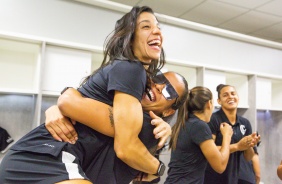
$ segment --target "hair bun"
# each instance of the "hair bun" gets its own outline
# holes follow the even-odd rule
[[[220,92],[220,91],[224,86],[224,84],[220,84],[216,87],[216,91],[219,92]]]

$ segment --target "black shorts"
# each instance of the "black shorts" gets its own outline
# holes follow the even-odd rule
[[[77,179],[84,179],[88,180],[81,167],[77,158],[72,154],[66,151],[61,151],[60,155],[57,157],[47,154],[29,152],[23,151],[19,151],[9,150],[4,157],[0,165],[0,183],[3,184],[51,184],[62,181],[66,180]]]

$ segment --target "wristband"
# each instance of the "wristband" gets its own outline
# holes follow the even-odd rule
[[[158,168],[156,175],[155,173],[154,175],[159,177],[163,175],[166,168],[166,167],[163,162],[159,160],[160,164]]]

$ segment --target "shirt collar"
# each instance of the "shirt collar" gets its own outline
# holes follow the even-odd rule
[[[238,116],[236,113],[236,121],[234,125],[231,124],[226,115],[222,109],[221,107],[219,111],[219,112],[222,119],[233,127],[235,126],[239,126],[240,124],[240,122],[238,120]]]

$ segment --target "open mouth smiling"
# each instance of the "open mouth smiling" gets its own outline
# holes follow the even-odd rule
[[[151,101],[155,101],[156,100],[155,95],[151,89],[149,88],[147,88],[146,91],[146,93],[145,93],[149,100]]]
[[[160,49],[161,47],[161,41],[159,39],[155,39],[150,41],[149,40],[148,45],[151,46],[156,47]]]

